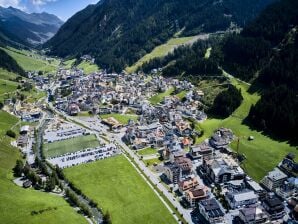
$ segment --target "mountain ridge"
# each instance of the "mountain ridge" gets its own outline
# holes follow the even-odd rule
[[[29,47],[34,47],[38,45],[43,43],[52,37],[58,30],[63,23],[57,16],[45,12],[39,13],[27,13],[15,8],[11,7],[5,8],[0,6],[0,33],[2,37],[2,42],[9,45],[16,45],[16,43]]]

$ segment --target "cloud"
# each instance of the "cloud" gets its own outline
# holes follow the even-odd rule
[[[32,4],[36,6],[39,6],[44,5],[50,2],[54,2],[58,0],[31,0]]]
[[[4,7],[8,7],[10,6],[15,7],[19,7],[20,5],[20,0],[0,0],[0,6]]]

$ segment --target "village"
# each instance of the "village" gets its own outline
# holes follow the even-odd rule
[[[43,135],[43,151],[48,162],[61,168],[69,167],[104,159],[124,153],[129,153],[152,180],[157,180],[161,190],[166,189],[169,201],[175,203],[176,207],[186,220],[191,223],[281,223],[289,218],[298,202],[298,180],[296,176],[298,165],[295,161],[295,155],[288,154],[278,166],[258,183],[248,176],[241,165],[241,160],[236,152],[230,148],[230,144],[237,139],[232,130],[225,128],[218,128],[210,138],[198,143],[197,138],[202,134],[195,127],[197,123],[203,122],[207,117],[201,102],[204,92],[196,88],[189,82],[176,79],[160,77],[155,70],[151,75],[139,74],[108,74],[104,70],[86,75],[82,70],[74,68],[70,69],[60,68],[54,78],[35,75],[34,79],[38,88],[47,92],[47,100],[41,105],[22,104],[14,107],[9,111],[21,118],[24,122],[30,122],[38,126],[42,123],[46,123]],[[20,130],[21,135],[15,144],[25,153],[30,164],[34,164],[34,154],[32,147],[34,128],[24,125]],[[46,116],[47,110],[53,111],[51,117]],[[253,135],[249,138],[253,142]],[[26,187],[30,185],[27,180]]]

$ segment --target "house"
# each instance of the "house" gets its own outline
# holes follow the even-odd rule
[[[189,123],[182,121],[184,120],[179,120],[181,121],[177,121],[176,124],[175,122],[176,128],[175,130],[178,136],[190,136],[192,132],[192,130]]]
[[[210,198],[212,199],[207,199],[199,202],[199,210],[201,214],[210,224],[223,223],[225,222],[225,214],[223,209],[219,203],[215,198]]]
[[[261,198],[261,200],[265,198],[267,194],[266,190],[260,186],[261,185],[256,182],[250,179],[245,181],[247,188],[254,191],[259,197],[260,200]]]
[[[24,125],[26,126],[22,126],[20,130],[20,134],[23,135],[28,134],[28,133],[30,130],[30,126],[28,125]]]
[[[197,177],[190,177],[186,179],[181,181],[178,184],[179,190],[182,194],[183,193],[188,190],[191,189],[192,189],[198,186],[199,184]]]
[[[27,146],[28,142],[28,135],[20,135],[17,141],[17,145],[18,147],[22,147],[22,148]]]
[[[222,157],[213,159],[210,160],[205,158],[203,161],[202,168],[205,173],[206,177],[209,178],[212,182],[217,183],[225,183],[231,180],[240,180],[245,178],[245,174],[241,167],[231,158],[227,156]]]
[[[287,179],[287,175],[282,172],[282,171],[277,168],[276,167],[273,171],[269,172],[267,176],[264,177],[261,181],[261,182],[265,188],[271,191],[275,191],[277,188],[281,187],[281,186],[286,179]]]
[[[295,162],[295,154],[291,153],[289,153],[282,161],[279,165],[280,169],[286,173],[290,175],[291,174],[296,174],[297,176],[298,170],[298,163]]]
[[[238,192],[228,192],[225,196],[226,199],[230,207],[230,208],[235,209],[240,207],[254,204],[258,202],[258,197],[253,191],[245,190],[246,191]]]
[[[282,202],[278,197],[273,194],[270,194],[263,202],[262,204],[264,208],[267,212],[271,220],[281,219],[285,215],[284,206]]]
[[[259,224],[264,223],[268,220],[268,216],[267,215],[260,206],[253,205],[253,206],[246,207],[239,210],[239,217],[241,221],[245,224]]]
[[[185,192],[185,197],[186,199],[189,203],[191,207],[193,207],[197,205],[199,201],[203,200],[204,199],[208,196],[208,188],[207,188],[204,186],[197,186],[197,187],[190,189]]]
[[[245,190],[246,188],[244,181],[245,180],[232,180],[228,182],[224,185],[226,185],[228,190],[233,191],[240,191],[238,192]]]
[[[147,147],[149,143],[148,140],[141,138],[135,138],[135,139],[132,144],[134,145],[132,146],[134,150],[142,149],[146,147],[146,145]]]
[[[221,128],[217,130],[209,140],[210,145],[216,149],[220,149],[225,148],[233,141],[234,137],[232,130],[225,128]]]
[[[78,114],[80,111],[79,106],[77,104],[73,103],[71,103],[68,107],[68,113],[70,116],[74,116],[78,115]]]
[[[181,169],[181,173],[182,177],[186,177],[192,174],[192,163],[190,159],[185,157],[178,157],[177,159],[176,157],[174,164],[175,164]]]
[[[191,146],[190,149],[189,155],[194,159],[208,158],[212,158],[211,157],[213,153],[213,149],[208,143],[204,142],[201,144],[199,144]]]
[[[180,167],[175,164],[168,164],[164,166],[164,173],[167,178],[171,183],[176,184],[181,180],[182,175],[182,171]]]
[[[112,129],[122,128],[121,127],[123,126],[119,121],[112,117],[108,117],[110,118],[103,119],[102,122],[104,124],[108,126]]]
[[[281,197],[281,198],[286,199],[294,195],[294,193],[298,192],[298,178],[291,177],[293,178],[290,178],[286,181],[283,183],[281,187],[276,189],[276,194]]]

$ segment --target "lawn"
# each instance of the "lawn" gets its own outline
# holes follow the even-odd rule
[[[158,158],[153,158],[155,159],[151,159],[143,160],[146,165],[150,166],[156,164],[160,164],[161,162],[162,161]]]
[[[5,80],[15,79],[18,75],[15,74],[15,73],[7,71],[7,70],[0,68],[0,79]]]
[[[18,121],[16,118],[4,112],[0,111],[0,145],[1,143],[0,152],[0,223],[19,224],[60,223],[88,223],[81,215],[77,214],[73,208],[71,208],[63,198],[31,189],[24,189],[15,185],[12,181],[13,178],[12,173],[12,169],[16,162],[16,160],[20,158],[20,154],[17,149],[13,148],[10,144],[8,138],[4,137],[5,132]],[[40,212],[40,214],[34,215],[30,214],[34,211]]]
[[[150,155],[158,153],[157,152],[157,150],[153,148],[149,147],[150,148],[146,148],[144,149],[138,150],[138,154],[142,156],[146,155]]]
[[[71,69],[73,65],[76,61],[76,59],[71,59],[63,62],[65,70],[66,69]]]
[[[175,95],[177,97],[181,100],[187,95],[188,91],[184,90],[185,91],[182,91]]]
[[[62,155],[67,153],[79,151],[83,149],[90,148],[94,148],[100,145],[95,135],[88,135],[86,136],[82,136],[65,140],[53,142],[54,143],[48,143],[44,144],[44,150],[46,157],[50,157]]]
[[[292,152],[297,155],[297,149],[284,142],[279,142],[274,140],[251,128],[243,123],[243,119],[245,119],[249,113],[250,107],[258,101],[260,97],[257,93],[252,94],[248,93],[248,85],[233,78],[231,78],[232,84],[241,89],[244,100],[237,110],[229,117],[225,119],[209,119],[201,124],[196,124],[196,128],[199,129],[204,130],[204,135],[196,140],[201,143],[205,139],[211,136],[215,129],[222,127],[226,127],[232,129],[235,134],[240,138],[239,152],[245,155],[247,159],[242,166],[251,177],[257,181],[259,181],[271,170],[278,164],[287,153]],[[238,143],[234,142],[230,146],[236,151]],[[246,140],[250,136],[254,136],[255,140],[251,141]]]
[[[135,121],[139,120],[137,115],[129,114],[124,114],[110,113],[112,114],[108,114],[100,115],[101,119],[106,119],[110,117],[112,117],[122,124],[125,125],[129,123],[127,122],[131,119]]]
[[[46,92],[37,90],[38,89],[34,88],[28,92],[21,92],[28,97],[26,99],[25,101],[28,103],[34,103],[40,99],[44,97],[46,97]]]
[[[14,82],[7,80],[0,79],[0,95],[5,95],[3,94],[10,93],[16,91],[18,84],[17,82]]]
[[[169,96],[174,92],[174,88],[170,87],[172,88],[170,88],[164,92],[162,93],[157,94],[151,97],[149,100],[151,104],[156,105],[162,102],[164,98],[164,97]]]
[[[99,69],[99,68],[96,64],[92,64],[88,62],[84,61],[80,63],[77,67],[77,68],[82,69],[83,69],[85,74],[90,74],[98,71]]]
[[[206,59],[210,58],[211,53],[212,49],[211,47],[207,49],[205,54],[204,57]]]
[[[65,169],[64,172],[67,178],[80,188],[84,194],[98,203],[103,208],[104,212],[109,211],[113,224],[140,223],[145,224],[166,223],[168,224],[176,222],[170,213],[159,199],[132,166],[124,156],[118,156],[96,162]]]
[[[50,63],[42,59],[38,54],[23,50],[23,51],[18,50],[11,48],[3,48],[10,56],[14,58],[21,67],[26,71],[42,71],[46,73],[55,71],[58,65],[58,63],[55,59],[52,63]],[[34,56],[33,58],[29,56],[30,54]]]
[[[142,66],[144,63],[149,61],[149,60],[154,58],[166,56],[169,53],[175,49],[175,48],[192,41],[197,37],[192,36],[194,37],[186,37],[174,38],[170,39],[167,43],[161,45],[154,48],[152,52],[149,53],[144,56],[133,65],[129,67],[126,68],[126,71],[129,73],[135,72],[136,71],[138,67]]]

